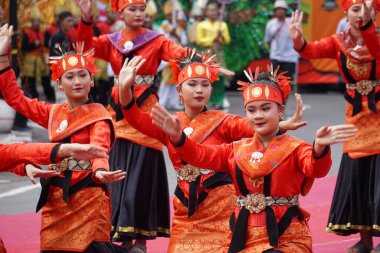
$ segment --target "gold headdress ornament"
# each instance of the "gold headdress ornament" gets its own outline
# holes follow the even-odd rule
[[[129,5],[134,4],[146,4],[146,0],[111,0],[111,7],[115,12],[119,12],[123,10],[123,9]]]
[[[290,77],[285,76],[286,71],[278,74],[279,68],[278,66],[274,71],[273,64],[267,66],[266,77],[268,80],[260,78],[260,71],[259,67],[256,67],[255,74],[254,76],[250,68],[248,71],[244,70],[244,73],[249,81],[250,82],[238,81],[237,83],[243,87],[238,89],[243,91],[244,104],[245,106],[249,103],[253,101],[264,100],[272,101],[282,105],[291,91],[290,81]]]
[[[220,66],[212,60],[217,55],[211,55],[211,52],[209,51],[205,54],[197,54],[197,50],[188,48],[184,54],[180,57],[173,60],[168,63],[172,67],[173,79],[172,81],[180,84],[184,82],[189,79],[196,78],[201,78],[208,79],[211,83],[215,82],[218,78],[218,74]]]
[[[88,70],[91,74],[95,74],[98,70],[97,66],[95,65],[94,52],[94,47],[84,53],[84,42],[77,42],[72,44],[75,51],[74,53],[70,52],[68,53],[60,47],[58,48],[61,54],[60,56],[53,56],[49,57],[49,63],[51,64],[50,68],[52,71],[52,79],[57,80],[66,72],[73,69],[82,68]]]

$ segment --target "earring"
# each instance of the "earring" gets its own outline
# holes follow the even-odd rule
[[[63,87],[60,85],[58,85],[58,89],[59,91],[63,91]]]
[[[282,113],[281,112],[279,116],[281,121],[282,120],[284,119],[284,114]]]
[[[91,81],[91,85],[89,86],[94,87],[94,83],[95,82]]]

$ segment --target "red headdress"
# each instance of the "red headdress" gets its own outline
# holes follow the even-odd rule
[[[210,56],[210,51],[205,54],[196,54],[196,49],[187,49],[186,53],[179,58],[172,61],[168,63],[172,68],[173,80],[171,81],[181,84],[189,79],[196,78],[201,78],[208,79],[211,83],[215,82],[218,78],[219,65],[212,60],[216,55]]]
[[[346,11],[351,7],[351,6],[355,4],[363,3],[366,1],[364,0],[342,0],[341,5],[345,12]]]
[[[52,72],[52,79],[56,81],[66,72],[73,69],[82,68],[88,70],[91,74],[95,74],[98,70],[98,68],[95,64],[95,60],[93,56],[94,54],[94,48],[91,49],[83,53],[84,46],[84,42],[76,42],[73,46],[76,52],[68,54],[59,48],[62,54],[61,56],[55,56],[49,57],[49,63],[51,64],[50,68]]]
[[[248,72],[244,70],[244,72],[247,77],[249,82],[238,81],[237,83],[243,86],[238,89],[243,91],[244,106],[253,101],[258,101],[263,100],[272,101],[281,105],[284,103],[287,97],[291,91],[290,81],[290,77],[287,77],[283,74],[287,72],[278,73],[278,68],[273,72],[273,65],[267,67],[267,76],[269,80],[262,80],[259,76],[259,67],[257,67],[255,72],[255,76],[253,76],[252,72],[249,68]]]
[[[123,10],[123,9],[129,5],[134,4],[146,4],[146,0],[111,0],[111,7],[115,12],[119,12]]]

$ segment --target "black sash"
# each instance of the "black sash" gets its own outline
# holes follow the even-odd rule
[[[293,206],[287,209],[287,210],[279,222],[277,223],[274,211],[270,206],[267,206],[265,210],[266,214],[266,224],[270,245],[274,247],[278,247],[279,238],[285,231],[290,224],[293,218],[298,216],[301,221],[303,218],[299,209],[298,206]],[[233,233],[228,253],[236,253],[241,251],[245,249],[246,241],[246,232],[247,228],[248,220],[250,212],[243,206],[238,215],[236,222],[234,222],[234,212],[230,219],[230,226]],[[237,165],[235,169],[237,183],[240,191],[243,196],[250,194],[244,182],[243,175],[239,167]],[[264,177],[264,196],[270,196],[270,188],[271,174]]]
[[[344,97],[348,103],[349,102],[353,107],[352,117],[362,111],[362,105],[361,100],[362,96],[356,89],[355,91],[354,98],[353,98],[348,94],[346,89],[344,96]],[[341,63],[343,73],[348,82],[354,84],[358,82],[356,81],[350,73],[347,67],[347,59],[346,55],[342,52],[341,51],[340,56]],[[368,108],[375,113],[377,112],[376,106],[376,102],[379,101],[380,98],[379,94],[375,94],[375,89],[371,89],[373,90],[367,95],[368,101]],[[371,70],[369,80],[375,81],[376,79],[376,60],[374,59],[371,63]]]
[[[208,195],[209,194],[203,190],[206,189],[213,189],[220,186],[232,183],[232,179],[230,175],[226,173],[222,172],[217,172],[205,180],[202,185],[203,188],[200,194],[198,196],[198,188],[200,187],[200,183],[201,175],[194,181],[189,183],[189,199],[186,198],[184,193],[181,188],[177,185],[175,192],[175,196],[180,200],[183,205],[187,206],[188,210],[188,217],[191,217],[195,212],[196,207],[205,200]]]
[[[70,182],[72,171],[64,171],[65,178],[59,177],[54,177],[46,179],[41,179],[41,184],[42,188],[39,200],[36,209],[36,213],[46,204],[51,184],[52,185],[63,188],[63,199],[67,204],[69,196],[73,194],[86,187],[101,187],[107,193],[107,188],[106,184],[98,184],[94,182],[92,178],[93,174],[92,172],[90,173],[84,178],[73,186],[70,186]]]

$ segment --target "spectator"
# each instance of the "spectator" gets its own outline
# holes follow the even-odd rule
[[[224,45],[228,45],[231,41],[229,31],[226,23],[223,20],[222,22],[218,20],[219,17],[218,12],[220,8],[219,3],[210,1],[206,6],[206,12],[205,10],[206,19],[197,25],[196,42],[197,47],[202,51],[206,51],[210,50],[214,53],[217,53],[219,57],[218,61],[223,65],[223,56],[219,46]],[[224,80],[223,76],[219,76],[219,80],[213,84],[213,91],[210,100],[209,105],[217,109],[223,109],[224,93],[225,89]]]
[[[298,60],[298,54],[293,48],[293,43],[291,38],[289,34],[289,30],[287,22],[286,13],[288,9],[287,3],[283,0],[276,0],[274,6],[274,17],[267,23],[265,31],[265,41],[269,44],[270,48],[270,60],[275,70],[279,66],[279,72],[287,71],[286,76],[293,78],[295,73],[296,67]]]
[[[29,90],[32,98],[39,98],[36,86],[37,86],[37,83],[41,83],[43,87],[44,92],[47,101],[51,103],[55,103],[55,93],[50,81],[49,72],[49,67],[47,63],[47,59],[48,49],[44,45],[44,34],[40,27],[40,12],[33,9],[31,20],[31,27],[24,30],[22,38],[21,52],[22,50],[24,58],[23,56],[22,74],[24,78],[24,87],[27,87]]]

